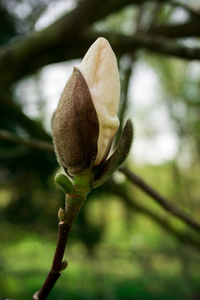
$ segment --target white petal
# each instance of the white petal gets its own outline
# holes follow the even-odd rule
[[[100,131],[98,141],[98,151],[96,159],[94,165],[97,165],[103,161],[107,156],[110,150],[111,145],[114,137],[118,129],[119,125],[119,120],[117,116],[118,105],[119,101],[120,93],[120,86],[119,75],[116,58],[114,52],[113,52],[109,43],[105,38],[98,38],[95,42],[89,49],[82,61],[80,65],[79,69],[84,77],[90,90],[92,98],[97,114],[99,122]]]

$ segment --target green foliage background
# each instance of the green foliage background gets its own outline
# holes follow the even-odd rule
[[[70,266],[64,271],[48,299],[163,299],[200,299],[199,279],[200,281],[200,246],[199,234],[165,211],[152,199],[126,179],[120,172],[116,172],[110,182],[91,192],[71,231],[66,254]],[[200,62],[162,56],[146,51],[127,51],[124,45],[125,37],[132,37],[135,33],[148,34],[151,30],[165,26],[170,27],[193,21],[194,16],[183,8],[171,5],[171,0],[164,3],[144,1],[138,5],[132,5],[126,0],[127,5],[121,4],[114,12],[103,18],[93,16],[93,23],[86,31],[91,31],[100,36],[108,33],[118,59],[122,86],[122,96],[119,114],[123,124],[126,117],[132,116],[136,126],[135,142],[142,137],[150,142],[155,139],[161,125],[151,117],[160,104],[167,111],[170,123],[165,125],[171,127],[176,138],[178,147],[176,154],[172,158],[157,165],[150,163],[139,164],[134,158],[134,146],[126,166],[132,170],[178,207],[189,214],[194,220],[199,221],[200,209],[199,161],[200,151],[199,84]],[[54,154],[0,139],[0,296],[8,298],[24,300],[31,299],[33,294],[41,285],[50,268],[56,242],[57,230],[57,210],[64,205],[64,195],[54,183],[54,176],[59,168]],[[45,121],[50,118],[48,104],[42,93],[42,68],[33,73],[25,65],[21,66],[26,75],[8,87],[4,85],[4,81],[0,82],[0,130],[6,130],[23,138],[37,139],[51,142],[50,131]],[[10,1],[0,1],[0,41],[2,49],[31,34],[40,16],[51,6],[56,8],[56,1]],[[130,93],[132,81],[137,65],[143,63],[156,74],[159,90],[156,101],[147,107],[136,109],[138,99],[133,98]],[[190,43],[199,48],[198,36],[189,36],[191,40],[183,39],[179,42],[186,46]],[[147,210],[143,211],[127,205],[126,194],[134,202]],[[184,2],[198,13],[198,1]],[[85,47],[89,40],[83,35],[85,39],[79,41],[78,48]],[[32,105],[38,109],[35,117],[28,113],[31,109]],[[106,2],[114,7],[117,3],[110,0]],[[24,94],[31,97],[24,102]],[[75,59],[81,56],[78,49]],[[160,217],[163,222],[159,222],[154,216]],[[3,64],[0,57],[0,70]],[[116,37],[115,33],[123,35]],[[60,48],[66,47],[61,44]]]

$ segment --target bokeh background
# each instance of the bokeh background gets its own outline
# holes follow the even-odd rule
[[[54,177],[59,168],[52,150],[51,118],[65,85],[73,70],[73,66],[77,66],[91,44],[100,36],[107,37],[117,57],[122,87],[119,114],[122,126],[127,118],[131,117],[135,126],[135,137],[133,147],[125,167],[138,176],[130,180],[122,171],[117,171],[109,181],[101,187],[92,191],[78,216],[70,234],[66,254],[69,266],[63,273],[48,299],[110,299],[134,299],[191,300],[200,299],[200,224],[200,168],[200,5],[198,0],[182,1],[93,0],[0,0],[0,211],[0,297],[23,300],[31,299],[33,294],[40,288],[50,268],[57,237],[57,210],[64,205],[64,193],[54,184]],[[143,189],[135,183],[142,179],[167,201],[168,211]],[[189,224],[181,219],[184,212],[189,218]],[[181,211],[179,219],[174,214],[177,208]]]

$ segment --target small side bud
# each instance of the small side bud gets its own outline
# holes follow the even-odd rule
[[[60,222],[64,222],[65,220],[66,215],[65,214],[65,210],[64,212],[63,208],[60,208],[58,211],[58,217],[60,221]]]
[[[55,177],[55,181],[62,189],[65,193],[65,194],[69,194],[69,195],[73,193],[74,191],[74,187],[72,183],[69,178],[65,175],[61,173],[57,173]]]
[[[63,260],[65,261],[62,261],[60,268],[60,272],[61,271],[67,268],[68,264],[67,260]]]
[[[38,290],[33,296],[33,300],[39,300]]]

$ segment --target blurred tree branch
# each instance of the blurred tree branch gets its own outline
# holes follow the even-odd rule
[[[115,137],[114,142],[114,148],[118,145],[119,139],[123,130],[125,114],[128,104],[128,90],[132,72],[132,67],[134,63],[135,58],[133,52],[132,56],[131,54],[128,54],[125,58],[129,60],[129,63],[124,70],[120,70],[121,73],[123,73],[121,81],[121,90],[120,107],[118,115],[120,121],[120,125]]]
[[[120,0],[116,1],[110,0],[106,1],[98,0],[84,0],[79,2],[77,7],[71,11],[67,13],[53,24],[43,30],[30,34],[29,36],[18,41],[13,44],[0,49],[0,81],[3,87],[7,87],[15,81],[26,75],[34,72],[45,65],[56,62],[79,57],[83,55],[88,47],[88,44],[81,44],[79,38],[80,34],[87,26],[100,19],[130,4],[144,2],[137,0],[132,1],[130,0]]]
[[[33,72],[47,64],[58,62],[60,61],[73,59],[81,57],[92,42],[99,37],[99,33],[90,33],[88,28],[84,33],[77,38],[69,40],[67,38],[62,44],[62,48],[58,45],[48,45],[43,43],[44,47],[39,51],[38,46],[35,50],[27,51],[27,48],[32,47],[32,43],[41,47],[41,39],[47,38],[45,33],[43,37],[39,35],[38,39],[34,36],[17,43],[9,49],[2,49],[2,53],[0,55],[0,61],[1,81],[6,86],[21,78],[28,73]],[[176,57],[184,59],[195,60],[200,60],[200,47],[188,47],[163,37],[156,37],[152,35],[144,33],[136,34],[131,37],[125,35],[115,34],[111,32],[101,32],[101,35],[109,40],[116,54],[120,54],[141,49],[146,49],[157,53]],[[19,68],[21,65],[25,65],[25,68]],[[38,55],[40,55],[40,60],[38,56]]]
[[[17,43],[9,48],[1,49],[0,60],[0,73],[1,71],[0,80],[4,87],[8,86],[25,75],[34,72],[40,68],[47,64],[73,59],[81,57],[92,42],[97,38],[98,38],[100,33],[90,33],[88,29],[78,37],[73,39],[65,39],[62,43],[62,48],[58,43],[62,41],[57,40],[55,44],[41,42],[42,39],[46,40],[48,34],[40,32],[24,40]],[[111,32],[101,32],[101,35],[108,39],[117,55],[141,49],[146,49],[157,53],[190,60],[200,60],[200,47],[188,47],[166,38],[151,35],[145,33],[135,34],[133,37],[119,34],[115,34]],[[22,64],[26,68],[19,68]],[[27,48],[32,48],[31,51],[27,51]]]
[[[200,224],[187,215],[186,213],[173,204],[168,200],[162,196],[141,178],[126,168],[122,166],[119,170],[134,184],[147,194],[158,203],[158,204],[172,215],[178,218],[191,228],[199,232],[200,232]],[[39,150],[46,151],[53,153],[54,153],[53,145],[50,143],[38,140],[27,139],[18,137],[6,131],[2,130],[0,130],[0,141],[7,141],[15,143],[18,143],[23,145],[29,147]],[[119,189],[119,193],[121,193],[120,191]]]
[[[24,138],[19,137],[5,130],[0,130],[0,141],[6,141],[19,144],[38,150],[45,151],[53,153],[54,152],[52,144],[48,142],[37,140],[30,139]]]
[[[166,1],[166,3],[167,3],[173,7],[179,7],[183,9],[191,15],[191,17],[193,17],[199,19],[200,17],[200,12],[195,10],[189,6],[184,3],[183,3],[179,1],[172,0],[170,1]],[[163,2],[165,2],[164,0]]]
[[[92,42],[101,34],[110,40],[116,54],[120,54],[142,48],[159,53],[187,59],[200,59],[200,47],[189,48],[165,38],[175,38],[194,36],[200,36],[200,19],[195,18],[183,24],[173,25],[166,25],[150,28],[148,33],[140,33],[133,36],[117,35],[113,33],[99,32],[94,32],[91,36],[89,25],[126,6],[132,4],[140,5],[146,1],[130,0],[123,1],[121,0],[115,1],[111,0],[103,2],[99,0],[85,0],[80,2],[76,8],[66,14],[57,21],[43,30],[32,33],[28,36],[0,49],[0,81],[3,88],[9,87],[12,83],[26,75],[34,72],[45,65],[71,59],[82,57]],[[160,35],[156,38],[154,35]]]
[[[192,18],[192,19],[184,23],[171,25],[165,25],[153,26],[149,29],[149,33],[153,34],[154,35],[158,35],[164,37],[172,38],[173,39],[178,38],[199,37],[200,35],[200,29],[199,31],[200,25],[200,19],[195,18]]]
[[[123,202],[124,203],[130,208],[139,213],[141,213],[145,215],[155,222],[155,223],[159,224],[162,229],[176,237],[179,241],[185,244],[191,245],[192,246],[199,251],[200,247],[200,240],[190,235],[189,234],[176,229],[168,222],[162,218],[156,213],[145,207],[139,204],[135,201],[133,199],[128,193],[126,188],[121,185],[114,183],[111,179],[104,184],[106,186],[107,190],[120,197]]]
[[[11,97],[10,97],[8,93],[1,92],[0,97],[0,117],[3,119],[5,116],[7,119],[11,119],[15,121],[15,123],[22,127],[32,136],[39,139],[43,139],[49,141],[51,140],[51,138],[49,134],[48,134],[40,123],[34,120],[29,118],[26,114],[23,113],[20,106],[13,102]]]
[[[171,214],[177,217],[185,223],[197,231],[200,232],[200,224],[198,223],[187,215],[187,214],[180,210],[173,204],[168,200],[162,196],[155,190],[150,186],[141,178],[123,166],[120,170],[130,181],[151,197],[161,206]]]

